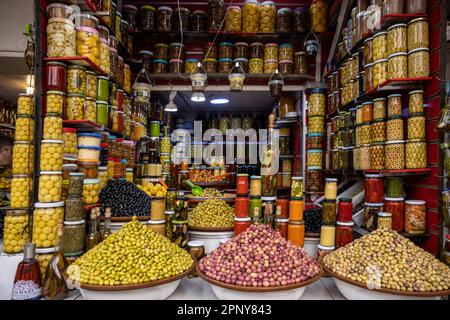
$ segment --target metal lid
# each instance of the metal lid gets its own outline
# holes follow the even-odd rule
[[[414,205],[425,205],[426,203],[426,201],[422,200],[407,200],[406,199],[405,204]]]
[[[403,197],[385,197],[384,200],[387,201],[404,201],[405,198]]]
[[[384,203],[369,203],[365,202],[364,205],[367,207],[383,207],[384,205]]]
[[[34,204],[35,208],[49,208],[64,207],[64,201],[59,201],[61,202],[42,203],[37,202],[37,203]]]
[[[85,224],[85,220],[81,220],[79,221],[64,221],[64,225],[66,226],[67,224],[67,226],[80,225]]]
[[[392,215],[391,213],[387,212],[378,212],[378,216],[383,217],[391,217]]]
[[[354,226],[354,222],[353,221],[347,222],[341,221],[337,221],[337,225],[340,226]]]

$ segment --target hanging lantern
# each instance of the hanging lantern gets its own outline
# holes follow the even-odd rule
[[[313,56],[317,54],[319,46],[319,42],[317,38],[314,33],[312,33],[310,32],[305,39],[304,46],[306,54],[310,56]],[[317,39],[312,39],[308,40],[309,35],[311,35],[311,34],[315,36],[316,38]]]
[[[241,65],[237,62],[236,63],[230,71],[228,78],[229,79],[230,87],[230,91],[235,92],[241,92],[243,89],[245,77],[245,74],[243,69]]]
[[[272,98],[277,98],[281,97],[282,93],[282,89],[284,84],[284,81],[281,74],[279,72],[277,68],[274,73],[271,76],[269,80],[270,94]]]
[[[197,102],[201,102],[206,100],[204,93],[206,87],[207,77],[207,76],[202,64],[199,61],[198,66],[198,72],[196,73],[192,73],[190,77],[192,84],[192,88],[193,94],[191,98],[191,100]]]

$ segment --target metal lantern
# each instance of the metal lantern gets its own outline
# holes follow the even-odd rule
[[[237,62],[236,63],[230,71],[228,78],[229,79],[230,87],[230,91],[237,92],[241,92],[243,89],[245,77],[245,74],[243,69],[241,65]]]

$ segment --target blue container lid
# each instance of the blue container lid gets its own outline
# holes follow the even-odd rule
[[[323,153],[323,150],[321,149],[311,149],[306,152],[308,153]]]
[[[127,159],[122,159],[121,162],[123,164],[127,164]]]
[[[78,146],[78,149],[88,149],[101,151],[101,147],[89,146]]]
[[[199,62],[199,59],[193,58],[188,58],[190,59],[186,59],[185,62],[188,63],[192,63]]]
[[[325,89],[319,88],[314,88],[316,89],[312,89],[310,92],[311,94],[320,93],[324,93],[325,91]]]
[[[113,135],[109,135],[108,139],[111,140],[115,140],[116,138],[117,137]]]
[[[320,137],[324,136],[324,133],[311,133],[307,134],[307,137]]]
[[[218,45],[221,46],[232,46],[234,45],[230,42],[222,42]]]
[[[80,133],[79,132],[78,137],[91,137],[100,139],[103,137],[100,134],[96,133]]]
[[[218,60],[219,64],[221,62],[233,62],[233,59],[229,58],[222,58]]]
[[[280,45],[279,48],[293,48],[293,45],[289,43],[284,43]]]
[[[154,58],[153,63],[159,63],[168,64],[168,61],[163,59],[155,59]]]

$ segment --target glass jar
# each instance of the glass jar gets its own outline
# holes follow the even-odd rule
[[[244,6],[242,10],[242,31],[245,33],[254,33],[259,31],[260,15],[260,5],[258,0],[246,0]]]
[[[188,31],[190,24],[190,10],[184,7],[180,7],[176,9],[175,8],[174,14],[172,18],[172,22],[173,28],[172,26],[173,31],[178,31],[176,32],[183,31]]]
[[[282,8],[277,11],[277,32],[282,33],[288,33],[292,32],[293,13],[291,8]]]
[[[360,128],[360,141],[362,145],[369,144],[371,141],[371,137],[372,135],[371,130],[372,128],[370,124],[370,123],[365,122]]]
[[[308,17],[307,8],[305,7],[299,7],[295,9],[294,8],[293,25],[293,31],[299,33],[304,33],[307,31],[308,25]]]
[[[85,93],[84,93],[86,97],[93,98],[95,99],[97,96],[97,78],[95,72],[87,71],[86,74],[86,89]]]
[[[263,73],[264,69],[264,64],[263,59],[250,59],[249,64],[249,73]]]
[[[186,59],[185,62],[185,73],[188,75],[198,72],[198,66],[199,60],[197,59]]]
[[[293,45],[289,43],[284,43],[279,46],[278,55],[278,59],[281,60],[293,60]]]
[[[396,198],[400,198],[404,197],[405,193],[404,190],[403,181],[402,177],[387,177],[386,197]]]
[[[376,33],[373,37],[373,58],[374,62],[375,62],[379,60],[386,59],[388,55],[387,52],[387,32],[385,31],[384,31]]]
[[[336,231],[336,240],[335,240],[337,249],[338,248],[343,247],[352,242],[353,240],[353,230],[354,222],[345,222],[339,221],[337,222]]]
[[[152,6],[146,5],[140,7],[139,11],[140,31],[143,32],[150,32],[155,31],[155,13],[156,9]]]
[[[264,57],[265,63],[269,60],[274,60],[278,61],[278,44],[274,43],[268,43],[264,45]]]
[[[179,59],[184,60],[184,44],[175,42],[170,44],[168,54],[168,59],[170,60],[175,59]]]
[[[291,74],[293,73],[293,61],[291,60],[282,60],[280,61],[279,62],[279,69],[280,73],[284,75]]]
[[[407,28],[408,40],[407,39],[408,47],[408,51],[412,51],[416,49],[423,48],[429,48],[429,26],[427,18],[416,18],[418,19],[411,20],[408,24]]]
[[[217,31],[221,29],[222,23],[224,19],[226,11],[225,5],[223,0],[211,0],[209,1],[208,2],[208,30],[211,31]]]
[[[331,225],[323,225],[321,226],[320,237],[320,245],[324,247],[334,247],[335,243],[336,227]]]
[[[65,221],[78,221],[83,220],[83,219],[85,215],[83,209],[83,200],[81,197],[77,196],[70,196],[66,199],[65,204],[65,218],[64,216]]]
[[[272,60],[264,60],[264,73],[268,73],[271,74],[275,72],[278,68],[278,60],[274,59],[270,59]]]
[[[322,220],[323,224],[328,225],[333,225],[336,223],[337,217],[337,210],[336,201],[334,200],[324,200],[322,204]]]
[[[424,234],[426,230],[426,202],[421,200],[405,200],[405,232],[409,234]]]
[[[407,140],[405,149],[406,161],[406,169],[419,169],[427,167],[427,151],[426,142],[422,140]]]
[[[261,192],[263,197],[276,197],[277,193],[277,180],[276,175],[268,175],[264,176],[261,176]]]
[[[43,139],[48,140],[62,140],[62,130],[63,122],[60,114],[51,113],[47,113],[46,117],[44,118],[43,125]]]
[[[323,155],[322,150],[317,150],[312,149],[314,150],[308,150],[307,153],[308,154],[307,161],[307,165],[309,166],[322,167],[322,161]]]
[[[103,126],[108,126],[108,113],[109,107],[107,102],[103,101],[97,101],[96,104],[96,123]]]
[[[377,120],[372,123],[371,132],[371,143],[384,142],[386,141],[386,123],[382,120]]]
[[[325,109],[326,99],[324,91],[321,89],[314,89],[313,91],[312,89],[309,99],[309,116],[311,117],[318,116],[322,116],[322,118],[325,114]]]
[[[204,60],[204,64],[205,72],[208,73],[213,73],[217,72],[217,60],[215,59],[209,58]]]
[[[168,32],[172,31],[172,17],[173,11],[170,7],[164,6],[160,6],[157,10],[157,16],[155,24],[156,24],[156,30],[160,32]]]
[[[29,242],[29,226],[28,210],[7,210],[4,218],[3,241],[3,252],[7,254],[15,254],[23,252],[23,248],[25,244]]]
[[[164,43],[158,43],[155,45],[155,49],[154,58],[157,59],[167,60],[169,56],[169,45],[168,45]],[[144,52],[141,51],[140,53],[142,54],[144,59],[147,59],[147,56],[150,60],[151,58],[151,54],[148,53],[148,51],[144,51]],[[149,68],[147,67],[146,67],[147,69]]]
[[[398,117],[394,117],[390,118],[387,122],[386,129],[386,135],[387,141],[390,141],[403,140],[403,120],[399,115]]]
[[[104,26],[99,26],[100,38],[100,63],[99,67],[104,73],[109,75],[111,73],[110,56],[111,56],[109,44],[108,39],[109,41],[109,29]]]
[[[154,62],[154,73],[156,74],[167,73],[168,71],[168,61],[166,60],[159,59],[155,59]]]
[[[382,228],[391,230],[392,228],[392,214],[388,212],[380,212],[378,213],[377,222],[377,229],[381,229]]]
[[[63,163],[63,140],[42,140],[41,146],[40,167],[40,171],[61,171]]]
[[[294,73],[297,74],[308,74],[309,70],[307,60],[306,53],[303,51],[299,51],[301,52],[296,52],[294,55]]]
[[[392,94],[387,97],[388,101],[388,109],[387,107],[388,114],[388,118],[390,118],[396,116],[401,116],[402,112],[402,105],[401,98],[401,94]]]
[[[407,46],[407,28],[406,24],[400,23],[402,24],[396,24],[392,26],[387,29],[387,45],[388,55],[391,55],[395,53],[406,53],[408,49]]]
[[[324,117],[320,116],[314,116],[316,117],[311,117],[309,118],[308,133],[320,133],[324,132]]]
[[[171,73],[175,73],[179,74],[184,72],[184,64],[183,60],[173,59],[169,61],[169,72]]]
[[[308,134],[307,139],[307,149],[321,149],[323,148],[323,144],[324,138],[323,133],[311,133],[313,134]],[[335,144],[336,146],[336,141]]]
[[[12,157],[12,175],[23,174],[29,174],[33,173],[34,165],[33,167],[34,159],[34,146],[31,142],[27,141],[15,141],[14,143]]]
[[[24,175],[14,175],[11,181],[11,185],[10,204],[11,208],[24,208],[29,207],[30,201],[30,195],[32,191],[33,187],[33,181],[28,175]]]
[[[373,79],[373,70],[374,64],[372,63],[365,65],[364,74],[364,89],[366,92],[371,90],[374,86]]]
[[[403,79],[408,77],[407,56],[407,52],[402,52],[404,53],[396,53],[389,56],[388,61],[388,79]]]
[[[409,14],[427,13],[427,0],[409,0],[411,1],[407,1],[406,7],[406,13]]]
[[[310,23],[311,31],[316,33],[321,32],[325,32],[327,28],[327,5],[325,1],[321,0],[313,0],[310,6]]]
[[[373,42],[373,38],[369,38],[364,41],[364,66],[366,66],[374,62],[373,57],[373,46],[372,48]]]
[[[234,46],[234,59],[247,59],[249,51],[248,47],[248,43],[244,42],[236,42]]]
[[[384,120],[386,117],[386,98],[378,98],[373,100],[373,120]]]
[[[241,25],[242,15],[241,8],[238,6],[229,6],[226,11],[225,31],[233,33],[234,32],[241,32]]]
[[[67,95],[67,102],[65,114],[65,119],[68,120],[84,120],[84,114],[85,96],[82,94],[72,93]]]
[[[76,52],[77,47],[76,44],[76,37],[75,24],[70,20],[63,18],[49,18],[46,30],[47,34],[47,57],[72,57],[77,55]]]
[[[289,241],[294,245],[302,248],[304,246],[305,230],[305,226],[304,222],[297,222],[291,221],[288,223],[287,232],[287,240]]]
[[[328,178],[324,180],[326,181],[325,188],[325,200],[331,200],[335,201],[337,197],[337,182],[338,180],[334,178]]]
[[[376,87],[382,84],[387,81],[388,77],[387,70],[388,72],[388,59],[381,59],[383,60],[379,60],[374,63],[373,72],[373,87]]]
[[[64,229],[62,243],[63,248],[65,253],[71,253],[82,252],[84,249],[85,240],[86,224],[84,219],[80,221],[64,221]]]
[[[46,113],[53,113],[62,114],[64,109],[65,97],[65,93],[60,91],[47,91],[46,96]],[[20,110],[20,104],[23,102],[19,101],[18,106],[18,114],[24,114],[24,109]]]
[[[367,101],[369,102],[364,102],[362,105],[362,116],[363,122],[369,122],[373,120],[373,102],[371,101]]]
[[[55,247],[57,240],[57,230],[58,222],[64,218],[64,202],[58,202],[54,203],[35,203],[35,209],[33,215],[33,223],[32,240],[38,248],[46,248]]]
[[[77,27],[76,37],[77,39],[77,55],[86,57],[92,61],[92,62],[98,66],[100,65],[100,39],[98,30],[96,28],[88,27]],[[94,19],[98,22],[97,18],[92,16],[92,19]]]
[[[259,31],[265,33],[272,33],[276,32],[277,12],[277,10],[274,2],[272,1],[265,1],[261,3],[260,12],[260,22]]]
[[[366,174],[365,177],[364,187],[365,193],[365,201],[369,203],[380,203],[383,201],[384,193],[384,182],[382,176],[377,174]]]
[[[370,169],[373,170],[381,170],[385,169],[385,147],[384,143],[376,143],[371,145],[370,150]]]
[[[262,186],[261,181],[261,176],[251,176],[250,185],[250,196],[253,196],[260,197],[261,195]]]
[[[384,211],[391,214],[391,229],[399,233],[402,233],[404,229],[404,221],[405,207],[405,203],[404,198],[392,198],[386,197],[384,203]],[[380,221],[378,219],[378,224]]]
[[[408,127],[407,125],[408,131],[408,138],[409,140],[418,139],[425,139],[425,117],[423,113],[414,113],[416,114],[411,114],[409,118],[408,119]]]
[[[408,77],[413,78],[428,77],[430,74],[430,67],[429,48],[420,48],[409,51],[408,56]]]
[[[47,90],[52,91],[50,90],[65,92],[67,85],[67,67],[64,63],[58,62],[47,62],[46,67],[46,86]]]
[[[359,166],[359,170],[369,170],[370,168],[370,145],[366,144],[367,145],[362,145],[359,150],[359,155],[360,161]]]
[[[415,90],[409,92],[409,106],[408,104],[409,110],[409,114],[422,113],[423,111],[423,90]]]
[[[262,214],[262,201],[260,196],[256,197],[252,196],[250,196],[249,209],[248,215],[253,221],[257,221],[261,218]]]
[[[386,160],[386,170],[400,170],[405,168],[405,145],[403,140],[398,140],[396,141],[390,141],[386,142],[385,152]]]
[[[53,202],[57,202],[61,201],[62,185],[62,171],[41,171],[39,179],[39,191],[38,196],[39,202],[46,203]]]
[[[308,169],[306,172],[306,181],[305,190],[309,192],[322,192],[324,185],[323,171],[322,170],[312,169]]]
[[[377,223],[378,213],[383,212],[383,208],[384,204],[382,203],[367,203],[366,201],[365,205],[364,214],[364,223],[363,225],[366,230],[370,232],[376,230],[377,228]]]
[[[207,20],[208,20],[206,12],[202,10],[197,10],[192,12],[191,23],[191,30],[194,31],[200,32],[205,31],[207,31]]]
[[[97,177],[97,179],[84,179],[83,184],[83,201],[84,205],[90,205],[99,203],[99,192],[100,190],[99,185],[100,181]]]
[[[338,222],[348,222],[352,221],[352,211],[353,207],[351,198],[341,198],[339,199],[338,210]]]
[[[68,69],[67,82],[67,93],[70,94],[80,94],[84,95],[86,91],[87,80],[86,77],[86,71],[85,67],[76,65],[70,65]]]

